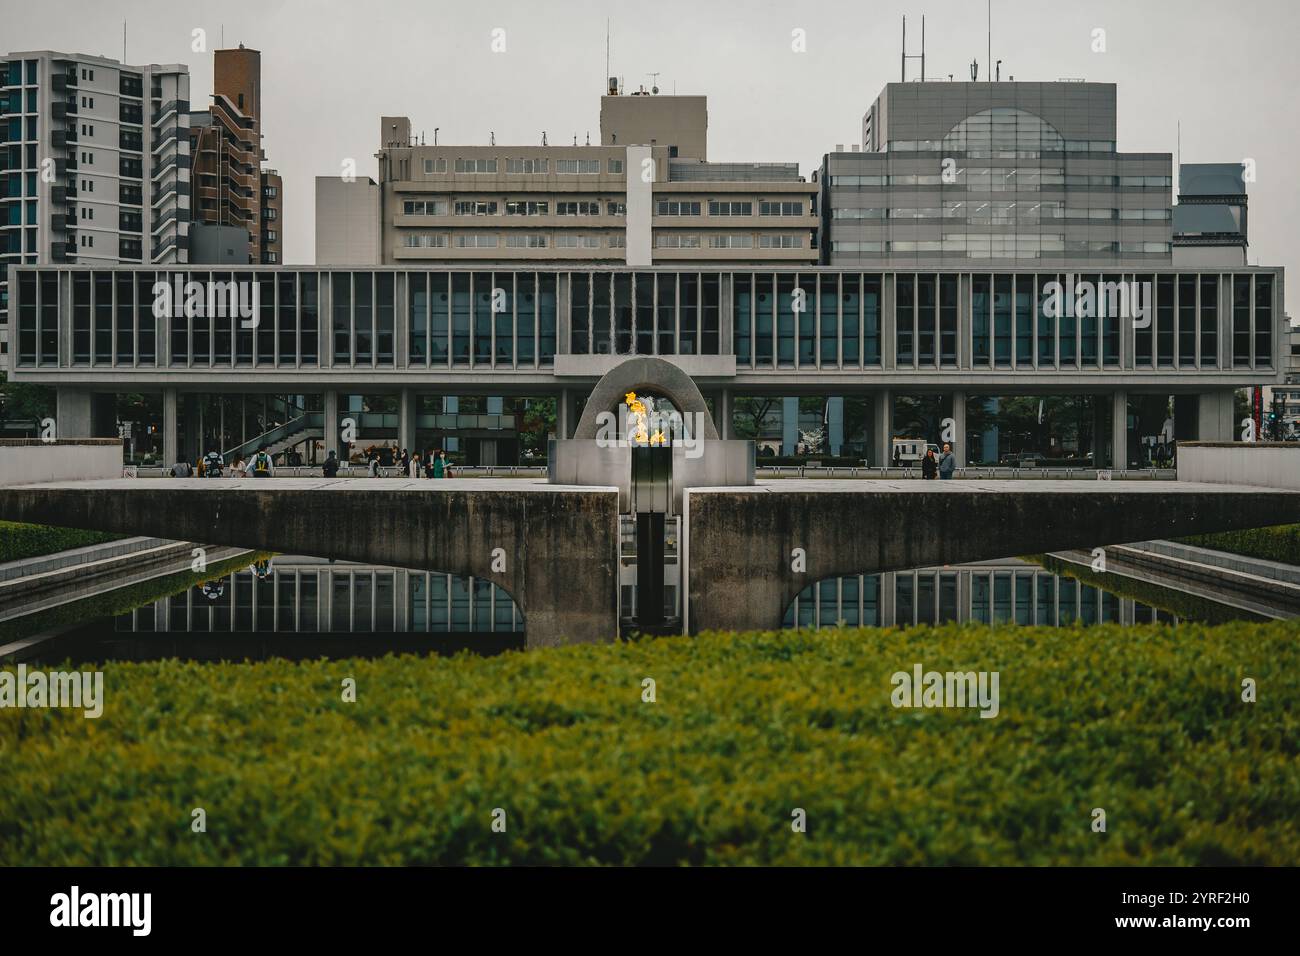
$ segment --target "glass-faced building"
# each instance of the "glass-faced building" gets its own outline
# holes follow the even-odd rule
[[[583,396],[620,357],[642,353],[669,357],[695,378],[709,398],[722,433],[770,442],[789,455],[803,439],[809,402],[820,403],[821,453],[884,464],[893,438],[950,420],[960,459],[987,463],[988,432],[1011,427],[988,419],[989,404],[1013,397],[1041,397],[1087,396],[1067,414],[1084,419],[1092,465],[1127,465],[1114,451],[1114,435],[1175,430],[1165,438],[1231,439],[1235,388],[1283,381],[1283,278],[1279,268],[1060,273],[1034,270],[850,270],[822,267],[689,271],[674,269],[343,269],[264,267],[233,272],[141,268],[13,267],[14,379],[57,387],[59,436],[117,435],[119,393],[152,395],[157,403],[132,413],[152,426],[157,460],[194,459],[204,447],[238,455],[265,441],[279,453],[298,448],[305,463],[340,447],[340,420],[362,413],[360,443],[462,451],[470,465],[521,461],[519,448],[499,441],[530,427],[571,435]],[[1052,306],[1052,284],[1100,291],[1092,306],[1084,294]],[[965,442],[968,412],[983,435],[979,454]],[[1159,423],[1144,426],[1136,406],[1150,400]],[[1126,290],[1136,288],[1145,319],[1125,304]],[[474,438],[474,451],[447,442]]]

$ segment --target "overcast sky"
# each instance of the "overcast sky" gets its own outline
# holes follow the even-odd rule
[[[853,0],[375,0],[364,3],[329,0],[6,0],[1,44],[8,50],[49,49],[122,58],[122,20],[128,21],[128,63],[187,63],[194,108],[203,108],[211,91],[213,48],[243,44],[262,51],[264,144],[269,164],[285,177],[285,261],[312,261],[314,176],[339,174],[343,159],[355,158],[359,173],[374,176],[380,114],[409,115],[414,129],[445,144],[510,144],[538,144],[545,129],[552,144],[598,140],[599,103],[605,72],[607,16],[612,34],[611,70],[633,90],[657,70],[661,91],[709,95],[709,159],[744,161],[797,161],[806,176],[835,144],[857,142],[861,116],[885,83],[899,80],[901,15],[908,14],[909,51],[919,52],[921,13],[926,15],[927,77],[969,78],[969,61],[978,58],[986,78],[986,4],[980,0],[933,0],[918,4]],[[1177,122],[1182,121],[1181,156],[1187,163],[1256,161],[1257,182],[1250,185],[1250,262],[1296,267],[1300,200],[1295,177],[1300,61],[1293,47],[1300,28],[1300,5],[1288,0],[1230,4],[1217,0],[995,0],[992,5],[992,59],[1002,59],[1002,76],[1032,81],[1074,77],[1118,84],[1118,146],[1123,151],[1177,151]],[[206,54],[191,51],[194,29],[206,30]],[[806,53],[790,49],[794,29],[806,31]],[[1106,52],[1092,52],[1095,28],[1106,30]],[[495,28],[505,29],[505,53],[492,52]],[[909,61],[909,77],[919,75],[919,61]]]

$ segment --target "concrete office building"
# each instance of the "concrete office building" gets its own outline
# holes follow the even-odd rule
[[[127,65],[103,57],[45,51],[14,52],[0,58],[0,171],[5,187],[0,198],[0,264],[173,264],[187,262],[189,212],[188,71],[181,65]],[[8,291],[6,276],[0,272],[0,369],[5,366],[10,345],[7,320]]]
[[[817,261],[816,184],[805,181],[794,163],[708,163],[706,97],[638,94],[602,96],[600,145],[581,143],[551,145],[540,130],[538,146],[425,145],[406,117],[381,117],[378,196],[379,250],[373,261],[364,245],[355,249],[367,261],[400,264],[461,262],[584,262],[596,264],[728,264],[762,262],[811,265]],[[345,193],[320,178],[317,187],[317,217],[337,221],[338,213],[330,208]]]

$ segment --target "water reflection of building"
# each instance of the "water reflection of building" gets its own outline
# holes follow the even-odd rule
[[[831,627],[842,621],[845,626],[903,626],[963,622],[1061,626],[1078,621],[1084,624],[1177,621],[1174,616],[1150,606],[1050,572],[1023,561],[1012,559],[981,564],[829,578],[807,587],[785,612],[784,627]]]
[[[264,578],[246,568],[209,583],[158,600],[117,618],[117,630],[148,632],[332,632],[523,633],[523,616],[508,593],[487,580],[438,572],[424,572],[295,556],[276,557]]]

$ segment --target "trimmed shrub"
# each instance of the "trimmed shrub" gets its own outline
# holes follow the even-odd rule
[[[59,527],[0,521],[0,563],[47,555],[63,551],[121,539],[124,535]]]
[[[1300,523],[1261,528],[1223,532],[1214,534],[1189,536],[1175,540],[1191,545],[1251,557],[1300,566]]]
[[[1290,864],[1300,857],[1300,711],[1300,645],[1295,624],[1047,629],[970,626],[718,634],[475,657],[390,657],[374,660],[200,664],[177,661],[105,665],[105,712],[98,720],[60,709],[0,710],[0,754],[7,780],[0,792],[0,865],[394,864]],[[926,669],[1000,672],[1000,714],[984,720],[975,709],[897,709],[891,703],[891,673]],[[1241,702],[1243,677],[1259,681],[1259,703]],[[207,833],[191,833],[191,810],[206,810]],[[1092,832],[1092,810],[1106,810],[1107,832]],[[791,831],[795,808],[807,812],[807,833]],[[342,700],[341,680],[356,680],[356,702]],[[642,702],[644,678],[655,680],[656,702]],[[497,807],[505,811],[506,832],[490,827]]]

